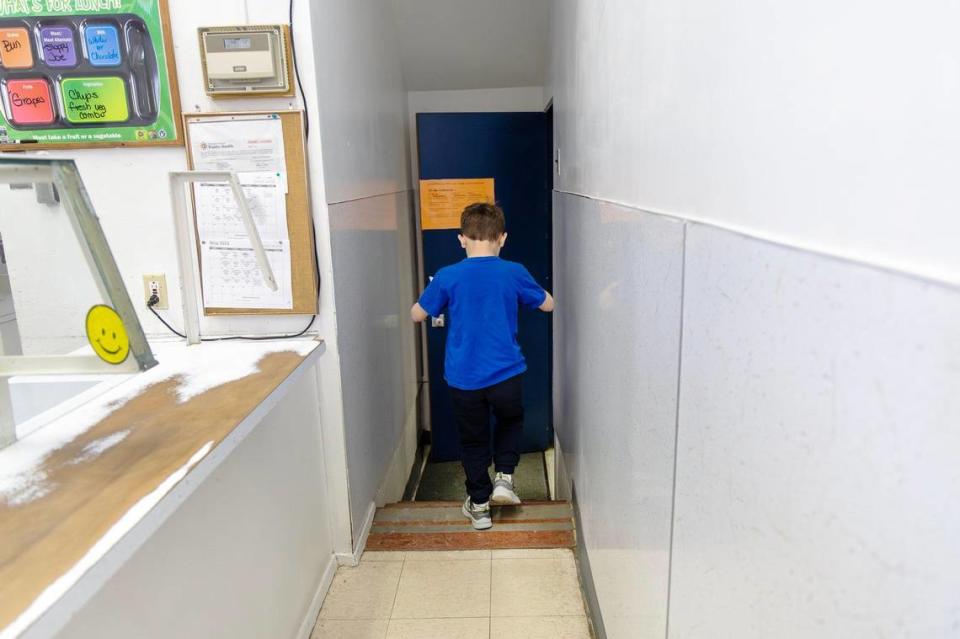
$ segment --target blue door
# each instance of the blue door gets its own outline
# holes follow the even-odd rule
[[[500,257],[524,264],[538,282],[552,290],[552,124],[547,113],[464,113],[418,114],[417,120],[420,179],[494,178],[496,200],[505,212],[508,240]],[[550,315],[521,308],[519,320],[519,340],[529,368],[524,378],[525,419],[522,452],[543,451],[552,444],[551,358],[552,340]],[[447,461],[459,459],[459,445],[449,392],[443,376],[444,347],[447,327],[434,327],[427,321],[432,440],[431,461]],[[442,267],[464,259],[465,254],[457,239],[458,230],[423,230],[423,254],[425,273],[430,276]]]

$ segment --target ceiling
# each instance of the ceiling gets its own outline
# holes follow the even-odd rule
[[[404,78],[406,89],[411,91],[495,88],[544,85],[550,35],[551,7],[554,0],[390,0],[397,24]]]

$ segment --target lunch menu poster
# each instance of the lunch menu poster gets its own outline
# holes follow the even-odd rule
[[[179,144],[179,106],[176,102],[175,75],[171,51],[165,39],[166,3],[162,0],[0,0],[0,149],[25,148],[29,145],[46,146],[115,146],[131,144]]]

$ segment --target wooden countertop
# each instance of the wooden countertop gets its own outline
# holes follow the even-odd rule
[[[156,348],[160,365],[113,387],[81,407],[61,417],[0,452],[0,637],[16,636],[42,616],[125,537],[249,417],[289,379],[296,372],[302,372],[322,350],[322,341],[306,339],[281,342],[212,343],[189,347],[179,344]]]

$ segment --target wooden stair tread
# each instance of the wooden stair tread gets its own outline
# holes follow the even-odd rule
[[[381,509],[399,509],[422,508],[441,507],[445,506],[450,507],[454,506],[458,508],[462,505],[462,501],[403,501],[394,503],[387,504]],[[523,502],[522,506],[565,505],[569,505],[569,501],[563,500],[528,500]]]
[[[429,502],[401,502],[378,509],[366,546],[370,550],[452,550],[538,548],[570,548],[576,545],[572,506],[567,501],[545,501],[527,502],[517,507],[496,507],[492,508],[493,529],[477,532],[462,514],[460,502],[433,501]]]
[[[367,550],[437,550],[514,549],[535,548],[539,549],[560,548],[575,548],[575,538],[572,531],[560,532],[509,532],[491,530],[487,531],[477,531],[461,533],[401,533],[371,534],[366,545]]]

